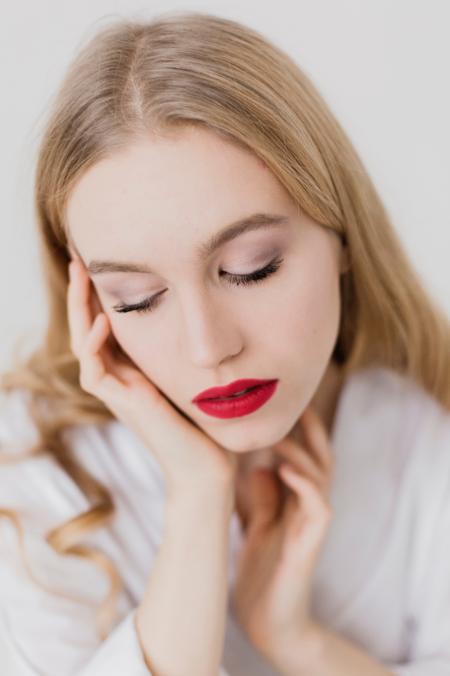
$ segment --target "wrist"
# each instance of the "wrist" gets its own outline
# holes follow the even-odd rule
[[[279,671],[285,676],[310,676],[312,667],[318,663],[319,656],[322,648],[322,638],[320,627],[321,626],[311,620],[301,633],[287,634],[271,648],[270,654],[266,656]]]
[[[231,516],[234,507],[235,497],[235,490],[233,482],[225,480],[214,481],[210,480],[201,483],[197,481],[193,482],[187,480],[181,485],[176,486],[172,484],[167,490],[167,510],[171,513],[196,511],[202,513],[219,512]]]

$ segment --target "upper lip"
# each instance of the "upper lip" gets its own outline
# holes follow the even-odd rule
[[[194,402],[205,399],[228,396],[239,392],[247,388],[259,385],[267,384],[272,382],[276,379],[239,379],[228,384],[228,385],[221,387],[215,387],[205,390],[194,397],[192,401]]]

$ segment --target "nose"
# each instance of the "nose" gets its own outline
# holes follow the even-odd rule
[[[242,349],[243,341],[242,328],[238,323],[229,306],[217,299],[213,302],[206,290],[196,293],[192,292],[180,302],[182,306],[182,320],[180,324],[180,349],[184,351],[193,365],[202,368],[214,368],[228,358],[237,355]]]

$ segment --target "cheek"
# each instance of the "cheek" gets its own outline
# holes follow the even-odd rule
[[[160,387],[160,383],[169,382],[177,382],[177,375],[179,366],[174,359],[160,358],[162,355],[177,354],[175,347],[171,345],[168,339],[168,332],[154,329],[155,318],[144,315],[143,316],[119,317],[119,319],[111,316],[111,323],[116,342],[139,370],[157,386]]]
[[[331,269],[317,270],[310,270],[297,277],[290,285],[289,292],[286,296],[284,302],[278,304],[278,309],[272,319],[273,332],[278,336],[278,341],[288,349],[296,350],[303,363],[309,359],[327,358],[334,345],[338,332],[340,312],[339,278]]]

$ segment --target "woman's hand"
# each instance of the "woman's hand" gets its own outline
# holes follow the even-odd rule
[[[272,449],[284,458],[278,470],[283,482],[279,480],[276,471],[266,468],[253,470],[249,477],[249,517],[245,525],[245,537],[237,564],[236,579],[232,597],[238,620],[253,644],[268,660],[280,669],[290,664],[292,645],[301,647],[303,638],[306,644],[314,623],[310,615],[310,591],[312,574],[331,518],[331,511],[328,499],[334,462],[325,427],[315,410],[309,405],[299,419],[306,442],[303,446],[296,440],[297,428]]]
[[[74,257],[69,267],[69,283],[67,297],[68,319],[71,338],[71,349],[80,362],[80,384],[82,388],[104,402],[114,416],[135,432],[157,459],[163,470],[169,491],[195,492],[212,482],[219,488],[223,487],[232,494],[236,469],[236,456],[220,446],[186,417],[179,413],[160,391],[133,363],[124,353],[114,347],[117,343],[114,338],[107,315],[103,312],[95,291],[90,292],[90,279],[80,258]]]

